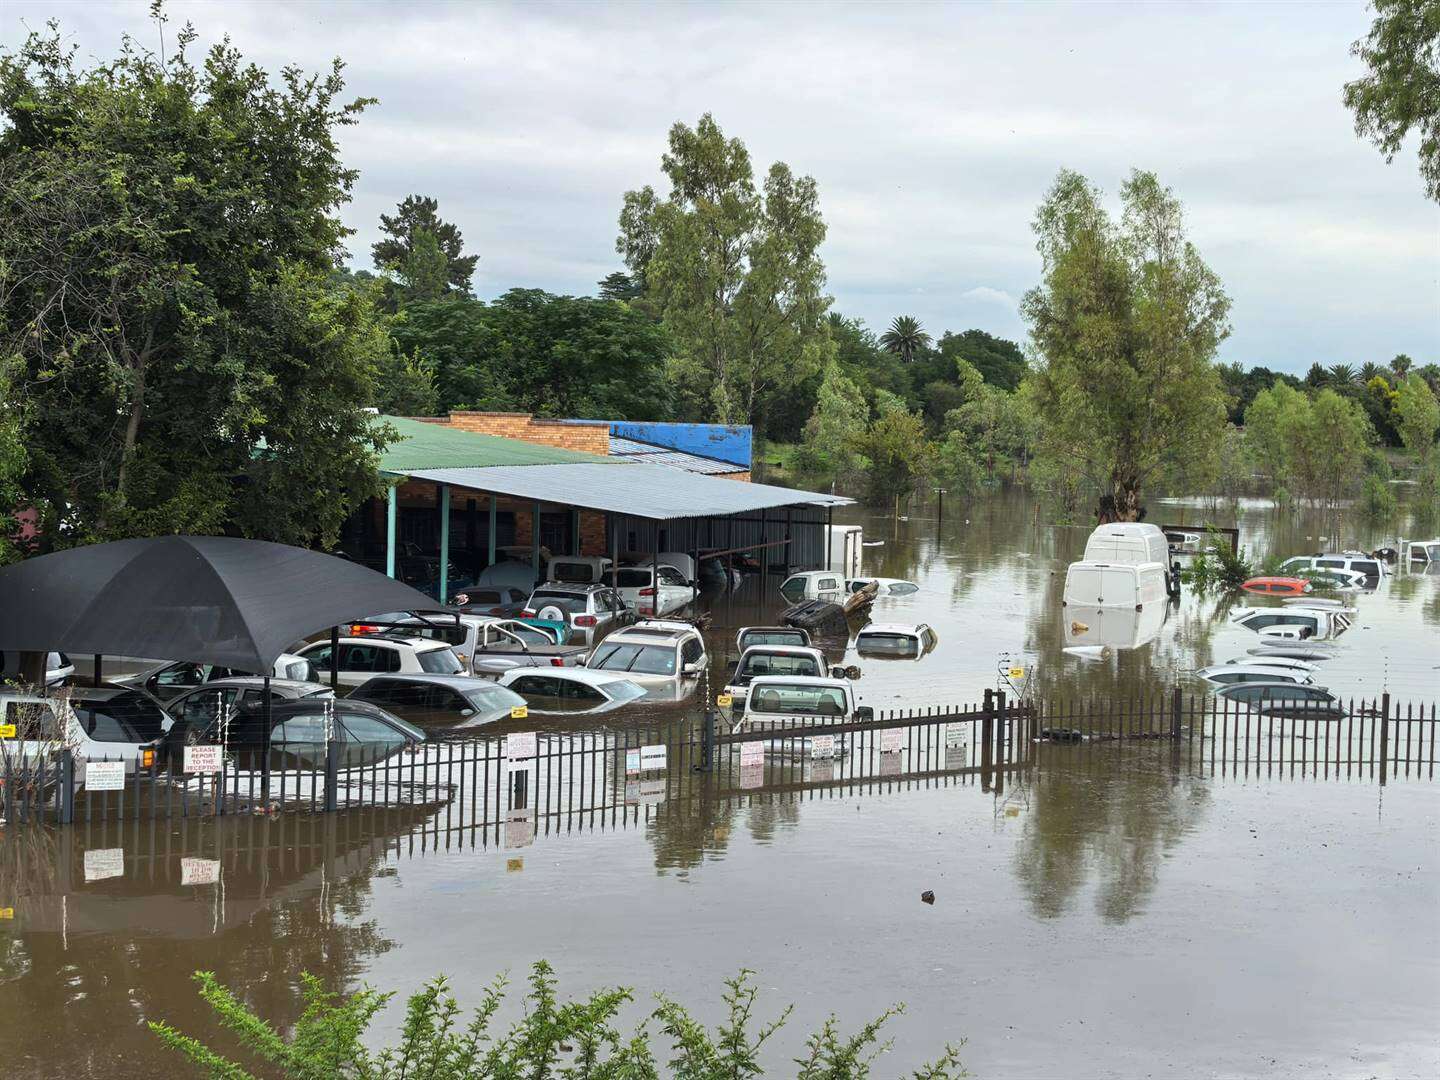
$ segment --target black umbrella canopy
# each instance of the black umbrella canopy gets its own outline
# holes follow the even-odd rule
[[[227,537],[169,536],[118,541],[67,550],[31,559],[0,570],[0,650],[126,655],[212,663],[265,674],[285,648],[305,636],[374,613],[436,607],[432,598],[377,572],[335,556],[281,544]]]

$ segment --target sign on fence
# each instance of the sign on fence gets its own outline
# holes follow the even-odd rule
[[[220,864],[218,860],[190,857],[181,857],[181,885],[201,885],[218,883],[220,876]]]
[[[513,720],[528,719],[528,705],[522,705],[511,706],[510,717]]]
[[[12,739],[16,737],[16,724],[0,724],[0,739]]]
[[[949,748],[969,745],[972,727],[971,723],[958,723],[943,725],[944,745]]]
[[[1024,677],[1024,671],[1023,667],[1016,666],[1008,668],[1008,677],[1011,679],[1019,679]]]
[[[87,849],[83,855],[84,878],[87,883],[122,876],[124,872],[123,848]]]
[[[535,839],[535,823],[531,810],[526,809],[514,809],[507,812],[505,827],[505,848],[512,849],[529,846]]]
[[[507,735],[505,745],[506,757],[511,761],[534,758],[537,754],[537,734],[533,732],[515,733]]]
[[[739,779],[738,786],[742,789],[754,789],[762,786],[764,782],[764,770],[763,762],[746,766],[742,766],[739,770]]]
[[[810,737],[810,757],[818,759],[824,759],[833,758],[836,753],[836,739],[834,735],[818,735]]]
[[[125,781],[125,769],[124,762],[86,762],[84,784],[89,791],[120,791],[124,789]]]
[[[760,740],[740,742],[740,765],[742,769],[753,766],[763,766],[765,754],[765,742]]]
[[[904,731],[898,728],[882,729],[880,741],[880,753],[885,754],[898,752],[903,749]]]
[[[716,706],[723,709],[732,707],[733,703],[733,696],[728,693],[722,693],[717,695],[716,700]]]
[[[627,781],[625,788],[625,803],[630,806],[658,804],[664,800],[667,789],[667,782],[663,777],[646,780]]]
[[[631,775],[643,772],[665,770],[667,766],[667,750],[665,744],[654,744],[626,750],[626,772]]]
[[[223,767],[222,747],[218,745],[188,745],[184,747],[183,762],[183,771],[187,773],[219,773]]]

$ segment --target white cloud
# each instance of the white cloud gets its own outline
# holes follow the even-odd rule
[[[1015,339],[1024,336],[1015,301],[1040,275],[1029,221],[1059,167],[1079,169],[1113,194],[1131,167],[1151,168],[1185,200],[1192,237],[1234,297],[1234,331],[1223,358],[1302,371],[1316,358],[1357,363],[1403,352],[1440,361],[1440,211],[1424,200],[1411,154],[1390,165],[1354,135],[1339,89],[1357,70],[1347,48],[1369,25],[1363,5],[874,5],[406,4],[170,0],[171,27],[193,20],[206,43],[227,31],[244,54],[272,70],[290,61],[315,69],[342,55],[352,92],[382,99],[342,140],[347,160],[362,172],[347,216],[357,263],[364,265],[379,214],[412,191],[435,195],[481,257],[477,285],[485,296],[516,284],[583,293],[618,263],[612,244],[623,190],[660,181],[659,160],[670,124],[713,111],[727,133],[744,139],[759,169],[780,158],[817,179],[829,231],[824,253],[837,309],[882,327],[899,313],[914,314],[932,333],[978,326]],[[153,43],[144,0],[108,4],[10,0],[0,12],[0,42],[57,15],[87,55],[112,56],[121,30]]]

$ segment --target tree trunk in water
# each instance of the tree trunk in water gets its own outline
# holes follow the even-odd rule
[[[1112,481],[1112,492],[1101,497],[1098,518],[1099,524],[1126,522],[1136,522],[1141,518],[1140,491],[1138,482],[1130,478],[1114,477]]]

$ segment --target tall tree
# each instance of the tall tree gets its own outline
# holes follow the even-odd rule
[[[933,468],[935,457],[935,446],[927,437],[922,417],[906,408],[903,400],[882,391],[877,394],[878,414],[859,441],[859,448],[869,463],[869,485],[871,498],[878,501],[894,498],[907,499]]]
[[[800,471],[827,478],[833,485],[847,482],[858,472],[863,462],[859,450],[869,418],[869,408],[858,386],[845,375],[833,359],[826,367],[818,392],[814,410],[805,425],[803,440],[796,456],[796,466]]]
[[[636,276],[616,270],[597,283],[600,299],[629,302],[639,298],[644,294],[644,285]]]
[[[1437,467],[1435,456],[1437,434],[1440,430],[1440,407],[1428,383],[1419,374],[1411,374],[1399,385],[1394,408],[1399,434],[1405,445],[1418,458],[1422,498],[1432,505],[1436,497]]]
[[[823,293],[825,270],[817,250],[826,235],[813,178],[795,176],[783,162],[771,166],[761,191],[756,189],[750,157],[741,140],[727,139],[708,112],[693,129],[680,122],[672,127],[662,165],[672,187],[664,201],[650,187],[625,193],[617,247],[633,274],[642,275],[678,348],[681,364],[672,371],[703,386],[720,422],[756,421],[769,394],[784,391],[820,369],[831,350],[823,321],[830,298]]]
[[[1440,202],[1440,3],[1435,0],[1371,0],[1376,16],[1367,37],[1352,44],[1351,52],[1366,64],[1366,75],[1345,85],[1342,100],[1354,112],[1356,135],[1372,141],[1390,163],[1412,131],[1418,133],[1420,170],[1427,197]]]
[[[336,129],[356,122],[367,101],[342,102],[341,64],[316,77],[287,67],[276,84],[225,41],[196,65],[188,54],[196,35],[188,25],[163,61],[124,38],[118,58],[83,71],[55,26],[0,58],[0,356],[18,356],[20,389],[30,409],[25,494],[42,509],[47,543],[169,532],[233,532],[293,542],[331,541],[357,499],[378,490],[375,456],[386,434],[361,409],[372,399],[374,372],[388,345],[371,303],[359,290],[335,288],[331,276],[347,232],[337,216],[357,176],[339,160]]]
[[[1229,301],[1219,281],[1184,235],[1182,205],[1151,173],[1135,171],[1121,188],[1123,216],[1117,224],[1102,209],[1099,191],[1077,173],[1063,170],[1033,221],[1044,268],[1043,283],[1025,295],[1022,305],[1041,364],[1032,374],[1038,411],[1045,417],[1041,451],[1089,474],[1102,487],[1101,518],[1136,521],[1146,485],[1222,435],[1226,403],[1212,358],[1228,332]]]
[[[17,515],[23,508],[24,499],[22,481],[28,459],[26,448],[26,425],[28,409],[16,385],[23,376],[24,365],[18,357],[0,357],[0,564],[10,561],[19,554],[13,539],[17,531]]]
[[[472,280],[479,256],[464,254],[463,236],[455,224],[442,220],[438,214],[438,201],[432,197],[411,195],[400,203],[394,215],[381,215],[380,226],[385,238],[372,245],[372,258],[376,269],[400,272],[411,262],[426,235],[431,239],[444,259],[444,283],[449,290],[464,296],[472,295]],[[425,259],[433,263],[434,256],[426,252]]]
[[[916,354],[928,347],[933,339],[913,316],[898,316],[892,322],[890,326],[880,337],[880,343],[887,351],[899,355],[904,363],[910,363],[914,361]]]
[[[947,332],[942,335],[938,343],[940,354],[950,360],[963,359],[979,371],[986,383],[1013,392],[1027,372],[1027,364],[1021,347],[1012,341],[996,337],[982,330],[970,329],[958,334]]]

